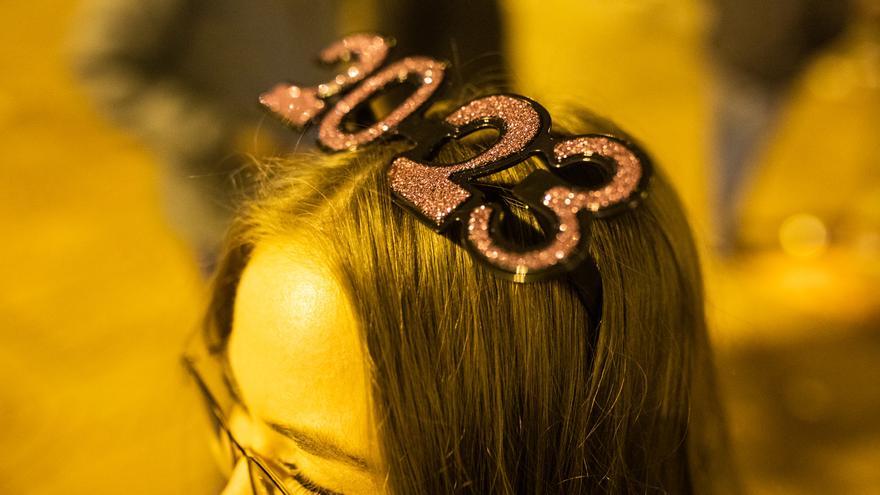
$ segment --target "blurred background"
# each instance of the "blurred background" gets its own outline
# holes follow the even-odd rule
[[[453,60],[461,79],[503,80],[554,110],[575,101],[611,118],[643,142],[680,190],[702,247],[714,344],[739,467],[750,494],[880,493],[880,162],[880,0],[507,0],[496,3],[459,0],[211,0],[0,0],[0,217],[5,240],[0,247],[0,397],[0,494],[216,493],[221,482],[199,433],[202,410],[179,365],[179,350],[197,323],[206,293],[205,278],[249,156],[279,155],[297,148],[297,138],[256,110],[256,94],[285,79],[313,84],[328,74],[311,63],[318,50],[341,34],[372,28],[398,38],[400,53],[419,52]]]

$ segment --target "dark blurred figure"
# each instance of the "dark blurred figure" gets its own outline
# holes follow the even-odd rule
[[[196,250],[203,270],[209,271],[232,208],[233,172],[243,166],[245,151],[263,117],[256,104],[257,95],[277,82],[295,74],[305,80],[318,80],[322,74],[311,62],[319,49],[334,36],[336,2],[293,0],[87,0],[74,41],[75,69],[100,108],[120,125],[136,133],[160,159],[167,212],[172,224]],[[291,136],[268,118],[259,132],[264,140],[277,141],[282,149],[289,149]]]
[[[202,270],[209,273],[233,207],[236,182],[247,174],[236,174],[248,161],[247,154],[283,154],[293,150],[302,136],[281,126],[258,109],[257,96],[282,80],[315,85],[330,73],[314,63],[320,50],[338,37],[337,22],[344,9],[359,3],[355,0],[86,0],[74,41],[74,68],[100,108],[118,124],[136,133],[159,157],[163,165],[165,201],[171,223],[196,250]],[[495,2],[388,0],[365,4],[376,11],[377,26],[363,26],[397,38],[405,49],[457,61],[457,74],[478,73],[483,55],[500,53],[500,19]],[[302,145],[309,146],[312,140],[305,137]],[[398,58],[403,52],[396,51],[391,56]]]
[[[716,140],[715,144],[717,172],[716,217],[718,223],[719,247],[722,253],[735,249],[736,228],[735,211],[740,187],[750,171],[757,150],[773,125],[779,106],[795,77],[813,55],[841,33],[847,20],[848,2],[838,0],[714,0],[717,17],[714,38],[719,84],[718,101],[716,105]]]

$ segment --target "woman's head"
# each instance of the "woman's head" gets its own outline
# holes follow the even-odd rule
[[[393,202],[384,171],[403,144],[387,144],[341,155],[303,157],[275,164],[234,226],[217,276],[208,329],[218,352],[224,352],[240,399],[250,417],[246,428],[254,451],[282,446],[264,454],[296,466],[297,474],[329,490],[345,493],[571,493],[668,491],[676,494],[709,487],[706,479],[724,436],[712,427],[715,410],[697,257],[678,200],[662,177],[655,176],[639,209],[592,223],[590,250],[601,273],[604,296],[601,324],[591,331],[590,317],[570,284],[563,280],[518,284],[497,277],[450,240],[433,232]],[[484,179],[485,187],[508,188],[540,164],[530,161]],[[472,156],[481,148],[478,137],[444,147],[439,160],[449,162]],[[514,202],[507,204],[520,220],[505,227],[512,238],[533,238],[530,215]],[[555,129],[577,133],[595,131],[596,120],[556,116]]]

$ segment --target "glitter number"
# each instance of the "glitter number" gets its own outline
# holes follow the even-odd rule
[[[516,277],[551,269],[557,266],[579,261],[571,258],[575,252],[585,257],[585,223],[578,219],[578,214],[584,210],[597,214],[619,205],[633,197],[643,174],[642,163],[635,153],[620,141],[604,136],[582,136],[564,140],[554,146],[554,165],[558,166],[573,157],[581,157],[588,160],[596,154],[614,163],[614,174],[608,184],[597,190],[591,190],[568,186],[553,185],[546,189],[540,200],[541,206],[555,215],[550,240],[544,246],[528,251],[514,251],[503,247],[503,243],[496,240],[491,224],[493,206],[481,205],[472,210],[468,218],[467,239],[472,249],[488,263]],[[547,172],[537,171],[526,178],[525,182]]]
[[[260,102],[270,110],[280,116],[283,120],[296,127],[302,127],[323,112],[327,104],[323,100],[340,93],[346,88],[360,81],[373,72],[385,61],[389,51],[389,44],[383,37],[372,34],[353,34],[333,43],[320,53],[320,59],[323,63],[330,64],[341,61],[346,62],[353,60],[343,71],[334,76],[330,81],[310,87],[302,87],[291,84],[279,84],[260,96]]]
[[[441,143],[416,143],[416,159],[404,155],[394,159],[387,172],[391,190],[421,219],[440,232],[454,223],[464,224],[463,242],[474,256],[519,281],[570,269],[589,256],[587,246],[590,219],[610,214],[624,205],[635,206],[642,183],[650,174],[650,164],[630,145],[612,136],[588,135],[561,138],[550,134],[550,117],[540,104],[517,95],[492,95],[470,101],[449,114],[435,138],[430,127],[407,136],[411,139],[456,139],[483,127],[499,130],[499,139],[488,149],[471,159],[451,164],[422,163],[416,160]],[[329,82],[310,87],[281,84],[259,97],[262,104],[292,125],[302,127],[325,111],[330,97],[339,98],[320,123],[317,141],[332,151],[352,150],[365,145],[392,131],[427,103],[439,88],[445,75],[446,65],[428,57],[407,57],[380,70],[391,48],[385,39],[375,34],[357,34],[338,40],[320,53],[323,63],[352,62]],[[536,216],[548,238],[532,249],[511,249],[513,243],[501,237],[499,206],[486,203],[469,180],[513,165],[539,153],[549,161],[549,170],[536,170],[514,187],[513,192]],[[344,117],[388,86],[410,80],[419,84],[409,97],[378,122],[354,133],[342,129]],[[612,179],[598,188],[580,187],[565,180],[559,170],[579,162],[594,165],[607,164],[613,167]]]
[[[558,143],[554,147],[554,154],[557,164],[563,163],[571,157],[582,156],[588,159],[596,154],[613,162],[615,170],[612,178],[607,185],[597,190],[588,190],[576,189],[573,201],[581,208],[585,208],[599,214],[630,199],[637,189],[642,178],[643,172],[641,160],[629,147],[620,141],[606,136],[584,136],[567,139]]]
[[[322,121],[319,130],[319,142],[330,150],[339,151],[351,149],[368,144],[394,128],[426,102],[437,91],[445,73],[445,65],[437,60],[425,57],[408,57],[394,63],[374,74],[341,99]],[[394,82],[403,82],[415,75],[420,86],[409,97],[380,121],[356,133],[348,133],[340,129],[344,117],[359,105]]]
[[[543,247],[526,251],[515,251],[504,248],[495,237],[491,224],[493,207],[489,205],[481,205],[475,208],[469,216],[467,228],[467,239],[471,247],[475,251],[488,263],[506,272],[521,276],[534,272],[548,269],[560,263],[569,261],[572,254],[580,245],[583,235],[580,221],[576,215],[581,209],[570,202],[575,193],[567,187],[555,187],[547,191],[542,202],[556,217],[555,230],[549,243]]]
[[[497,127],[501,133],[499,140],[486,151],[467,161],[446,165],[435,165],[420,163],[405,157],[399,157],[392,162],[388,172],[389,181],[393,191],[410,203],[422,217],[438,227],[444,224],[452,213],[471,197],[471,192],[452,180],[452,176],[470,172],[468,175],[500,168],[504,160],[527,146],[539,133],[541,126],[541,117],[529,101],[506,95],[494,95],[474,100],[459,108],[446,118],[446,122],[454,126],[459,133],[475,124]]]

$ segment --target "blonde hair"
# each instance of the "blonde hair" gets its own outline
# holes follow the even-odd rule
[[[390,491],[399,494],[430,493],[702,493],[735,491],[726,448],[726,438],[715,392],[703,305],[703,292],[696,251],[677,197],[662,176],[655,175],[643,205],[632,211],[593,223],[590,248],[602,277],[604,300],[598,333],[590,333],[589,317],[570,284],[559,280],[521,285],[498,278],[450,240],[430,230],[393,202],[384,174],[388,163],[406,145],[390,143],[351,153],[297,157],[272,164],[233,225],[215,281],[214,294],[207,321],[210,332],[221,346],[229,332],[237,281],[254,246],[265,239],[306,238],[333,271],[346,292],[359,319],[373,383],[373,399]],[[540,164],[532,160],[487,179],[496,185],[514,183]],[[474,155],[480,144],[459,142],[444,148],[439,160],[449,162]],[[595,130],[598,119],[572,114],[557,130],[584,132]]]

